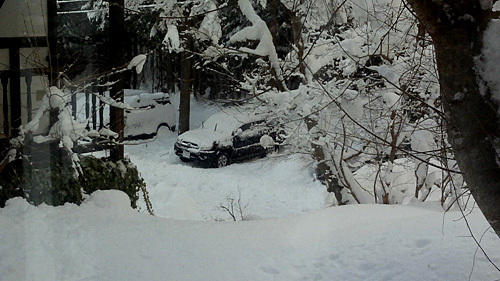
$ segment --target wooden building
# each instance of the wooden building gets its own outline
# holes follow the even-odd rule
[[[54,60],[51,60],[52,49],[55,48],[55,30],[56,0],[0,0],[0,18],[2,22],[0,29],[0,93],[2,97],[0,101],[0,139],[15,137],[20,126],[30,121],[33,113],[38,107],[47,87],[51,82],[51,71],[54,67]]]
[[[59,74],[68,71],[66,63],[68,59],[61,54],[61,49],[57,45],[59,41],[71,42],[76,52],[89,42],[74,44],[75,39],[90,38],[94,39],[89,29],[90,23],[86,17],[86,10],[82,11],[82,6],[89,2],[86,0],[0,0],[0,17],[2,24],[0,30],[0,153],[5,151],[8,146],[8,140],[18,135],[20,126],[27,124],[39,107],[48,87],[53,85],[62,86],[57,83]],[[87,102],[85,108],[87,118],[92,117],[92,127],[96,129],[96,118],[98,103],[94,95],[89,96],[88,89],[86,89]],[[60,29],[69,28],[60,22],[72,23],[73,30],[68,38],[59,36]],[[82,61],[70,61],[71,65],[78,68],[93,66],[92,62]],[[71,103],[74,117],[76,115],[76,98],[73,94]],[[43,129],[47,128],[50,117],[40,119],[43,124],[39,127]],[[102,113],[104,106],[99,106],[101,128],[103,120]],[[104,88],[100,87],[97,91],[103,94]],[[94,42],[90,42],[91,47],[96,48]]]

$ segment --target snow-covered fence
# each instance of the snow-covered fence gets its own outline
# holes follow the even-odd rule
[[[0,78],[2,89],[2,121],[0,127],[3,127],[0,133],[0,138],[6,138],[12,135],[13,131],[20,126],[22,120],[31,121],[32,117],[34,93],[32,92],[33,77],[38,75],[29,70],[15,71],[17,70],[8,70],[0,73]],[[21,89],[25,90],[22,94],[20,93]],[[9,99],[9,92],[15,95],[11,94]],[[15,80],[21,80],[18,82]]]

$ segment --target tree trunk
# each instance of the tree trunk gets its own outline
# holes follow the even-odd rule
[[[175,59],[177,54],[168,52],[170,53],[165,54],[166,60],[166,79],[167,87],[166,87],[169,94],[173,94],[175,91],[176,80],[175,77]]]
[[[304,59],[304,54],[305,48],[304,41],[302,35],[302,21],[304,17],[297,12],[299,11],[289,11],[291,22],[293,36],[294,44],[297,50],[298,69],[302,76],[302,83],[306,83],[306,69]],[[302,4],[303,0],[299,2]]]
[[[268,28],[273,38],[273,44],[275,44],[276,46],[277,40],[277,36],[278,36],[277,32],[279,23],[278,22],[278,14],[279,10],[280,0],[268,0],[267,3],[269,13],[268,24]]]
[[[110,57],[110,66],[115,69],[125,66],[125,59],[126,51],[124,47],[123,41],[125,37],[124,22],[124,0],[110,0],[109,15],[109,35]],[[124,113],[123,109],[112,106],[110,108],[110,121],[111,127],[110,129],[118,134],[118,143],[122,143],[124,138]],[[123,74],[119,73],[112,74],[111,80],[117,82],[110,88],[110,97],[120,102],[124,102],[124,83]],[[118,144],[111,149],[110,156],[113,161],[117,161],[123,159],[124,155],[124,148],[122,144]]]
[[[323,147],[317,143],[319,137],[312,140],[311,143],[312,155],[313,159],[317,162],[316,172],[319,178],[323,178],[328,192],[333,192],[338,203],[338,205],[344,205],[345,203],[342,197],[342,192],[343,186],[339,184],[339,181],[336,175],[335,175],[327,161]],[[317,126],[318,122],[310,117],[305,117],[304,120],[306,124],[308,131],[312,131]]]
[[[483,82],[476,72],[474,58],[480,55],[482,47],[482,37],[491,17],[491,9],[485,10],[481,9],[480,1],[461,1],[449,0],[443,1],[421,0],[407,0],[432,38],[435,46],[436,56],[441,92],[441,97],[446,118],[448,137],[458,164],[469,189],[486,218],[497,234],[500,236],[500,164],[498,152],[500,134],[499,117],[497,113],[497,107],[489,96],[481,94],[480,89]],[[472,15],[473,21],[467,18]]]
[[[180,90],[179,119],[179,126],[178,133],[181,134],[189,130],[190,128],[190,98],[192,86],[191,74],[192,74],[192,58],[193,41],[190,35],[186,35],[186,49],[181,54],[181,73],[180,77],[181,81]]]

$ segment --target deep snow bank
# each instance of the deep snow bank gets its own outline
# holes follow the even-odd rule
[[[125,195],[117,191],[98,191],[79,207],[71,204],[59,207],[33,206],[18,198],[10,200],[5,208],[0,209],[0,253],[1,280],[234,280],[467,280],[472,270],[472,280],[494,280],[500,278],[500,273],[493,268],[479,251],[475,257],[476,247],[458,211],[443,213],[438,205],[431,203],[404,206],[362,205],[337,207],[314,211],[294,217],[241,222],[183,221],[147,216],[131,209]],[[481,240],[495,263],[500,263],[500,240],[489,230]],[[489,226],[476,208],[467,218],[478,236]]]

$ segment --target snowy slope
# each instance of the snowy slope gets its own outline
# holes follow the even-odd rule
[[[198,222],[173,220],[141,214],[129,208],[126,196],[116,190],[95,193],[81,208],[70,204],[62,207],[32,206],[20,199],[12,199],[5,208],[0,210],[0,235],[4,241],[0,245],[0,270],[3,280],[186,280],[467,280],[472,271],[472,280],[494,280],[500,278],[500,273],[489,264],[480,252],[475,256],[476,247],[468,232],[459,212],[454,211],[444,215],[438,205],[426,203],[415,206],[359,205],[325,209],[287,218],[232,222]],[[489,230],[481,240],[495,263],[500,263],[500,240]],[[467,217],[480,236],[487,225],[477,209]]]

